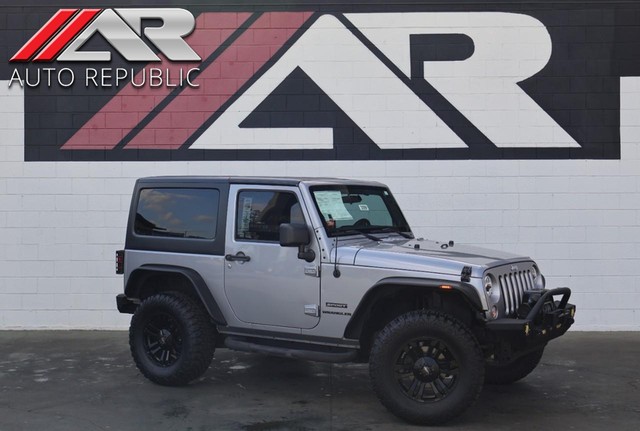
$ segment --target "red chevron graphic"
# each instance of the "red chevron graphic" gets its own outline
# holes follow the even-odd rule
[[[79,9],[59,9],[50,19],[28,42],[23,45],[20,49],[10,60],[10,62],[26,62],[36,54],[52,37],[61,28],[64,26]]]
[[[125,148],[130,149],[159,149],[168,150],[180,148],[191,135],[245,84],[249,81],[260,68],[281,48],[312,14],[311,12],[266,12],[194,80],[200,88],[186,88],[174,99],[142,130],[137,134]]]
[[[124,87],[98,112],[62,146],[62,150],[111,150],[159,104],[169,95],[172,89],[168,87],[135,87],[130,83]],[[234,13],[202,13],[196,20],[196,26],[194,32],[185,39],[201,58],[205,59],[213,53],[235,31],[250,17],[251,13]],[[193,67],[197,67],[199,63],[172,63],[160,54],[162,62],[145,67],[147,75],[151,67],[167,69],[172,76],[177,76],[180,70],[185,71]],[[140,82],[141,70],[136,76],[135,81]]]
[[[76,37],[81,30],[103,10],[101,9],[83,9],[72,19],[70,23],[59,32],[33,60],[36,61],[48,62],[53,60],[72,39]]]

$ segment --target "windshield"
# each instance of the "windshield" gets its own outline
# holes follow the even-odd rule
[[[410,232],[410,229],[396,202],[391,194],[386,188],[370,186],[340,185],[328,185],[326,186],[314,186],[310,188],[315,203],[328,235],[332,237],[343,235],[353,235],[354,231],[365,232]]]

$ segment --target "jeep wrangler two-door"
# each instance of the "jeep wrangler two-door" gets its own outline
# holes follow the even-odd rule
[[[338,179],[310,178],[156,177],[137,180],[133,195],[124,249],[116,252],[117,273],[124,274],[124,293],[117,296],[118,311],[133,314],[130,329],[130,347],[136,365],[147,378],[162,385],[184,385],[206,372],[216,347],[329,362],[368,361],[373,387],[381,402],[396,415],[415,424],[438,424],[460,414],[476,400],[484,383],[510,383],[525,377],[538,365],[547,342],[565,333],[574,321],[575,306],[568,303],[570,289],[545,290],[545,279],[531,258],[446,242],[416,239],[390,191],[381,183]]]

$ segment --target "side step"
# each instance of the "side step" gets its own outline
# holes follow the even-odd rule
[[[246,337],[227,336],[224,342],[225,346],[233,350],[254,353],[260,353],[275,356],[307,360],[311,361],[336,363],[351,362],[355,360],[358,354],[357,350],[334,347],[322,346],[280,341],[245,338]]]

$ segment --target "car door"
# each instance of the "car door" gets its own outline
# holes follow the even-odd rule
[[[229,215],[227,221],[227,241],[225,247],[225,292],[232,309],[238,319],[246,323],[308,329],[316,326],[319,321],[318,307],[320,296],[319,255],[317,241],[312,234],[310,247],[315,251],[316,261],[310,263],[298,258],[298,248],[279,246],[279,227],[281,223],[308,223],[309,218],[298,189],[294,187],[284,187],[231,185],[229,196]]]

